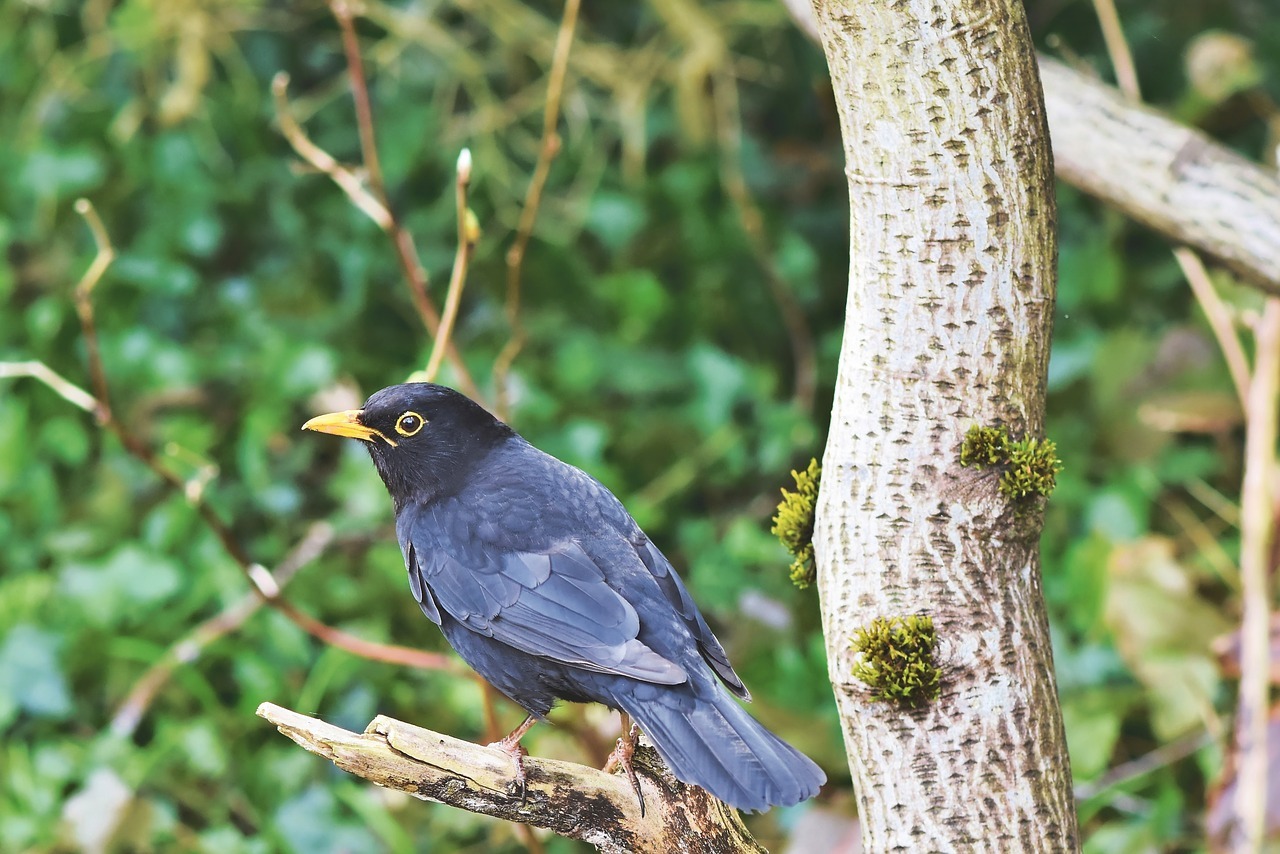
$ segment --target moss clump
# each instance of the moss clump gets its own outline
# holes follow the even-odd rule
[[[773,520],[771,531],[793,557],[790,569],[790,577],[797,587],[806,588],[812,584],[816,576],[812,538],[813,537],[816,502],[820,483],[821,469],[816,459],[812,459],[805,471],[791,471],[796,487],[796,492],[781,489],[782,497]]]
[[[1002,464],[1008,460],[1010,436],[1004,427],[988,427],[973,425],[968,431],[962,444],[960,460],[962,467],[989,467]]]
[[[931,616],[914,616],[877,618],[869,625],[857,631],[852,640],[852,647],[862,657],[852,669],[852,675],[871,688],[871,700],[895,702],[914,708],[939,697],[941,671],[934,662],[936,635]]]
[[[1056,477],[1063,467],[1061,461],[1056,455],[1056,446],[1053,441],[1030,438],[1011,443],[1007,468],[1000,478],[999,491],[1011,501],[1022,501],[1035,496],[1047,497],[1056,486]]]
[[[961,446],[960,461],[962,466],[1000,469],[999,491],[1007,500],[1022,505],[1037,497],[1048,497],[1056,485],[1056,476],[1064,469],[1061,460],[1057,457],[1055,443],[1047,439],[1024,438],[1016,441],[1011,439],[1006,428],[974,425],[969,429]]]

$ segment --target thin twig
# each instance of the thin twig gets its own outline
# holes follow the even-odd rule
[[[566,0],[563,11],[549,72],[541,141],[537,160],[526,194],[514,241],[506,256],[507,275],[506,315],[512,333],[495,361],[493,372],[496,390],[497,412],[504,419],[509,417],[508,408],[507,379],[511,366],[524,344],[525,335],[520,316],[521,289],[523,260],[536,222],[541,200],[552,162],[562,146],[557,130],[569,55],[573,42],[581,0]]]
[[[472,164],[470,149],[463,148],[456,163],[455,197],[458,223],[457,248],[442,318],[425,371],[425,378],[429,382],[434,380],[444,354],[450,343],[471,257],[479,237],[479,228],[467,204],[467,192],[471,178]]]
[[[1213,743],[1212,735],[1204,732],[1194,732],[1111,769],[1102,778],[1075,786],[1075,798],[1079,801],[1085,801],[1102,794],[1115,787],[1147,775],[1180,761]]]
[[[91,385],[97,402],[96,415],[101,424],[107,425],[113,422],[107,381],[101,357],[92,304],[92,293],[115,258],[115,250],[101,220],[89,199],[81,198],[75,202],[75,209],[85,220],[93,236],[96,248],[95,257],[75,288],[74,301],[83,331],[88,358]]]
[[[1256,328],[1256,357],[1246,405],[1245,467],[1241,501],[1241,538],[1240,555],[1242,588],[1241,665],[1236,732],[1238,759],[1238,780],[1236,804],[1237,831],[1247,850],[1260,852],[1265,837],[1268,776],[1268,726],[1270,651],[1269,615],[1271,599],[1269,579],[1275,520],[1272,483],[1276,467],[1277,399],[1280,394],[1280,298],[1269,298]]]
[[[796,405],[808,413],[813,407],[817,384],[816,353],[812,333],[801,306],[768,250],[763,218],[751,194],[742,171],[742,128],[737,83],[729,71],[714,75],[712,92],[718,115],[716,124],[721,152],[721,182],[734,205],[742,228],[758,264],[763,271],[770,294],[777,308],[791,345],[794,372],[793,395]]]
[[[440,317],[428,295],[429,280],[411,236],[392,212],[382,186],[366,82],[356,43],[348,47],[348,60],[366,170],[377,182],[372,192],[348,169],[309,139],[293,115],[287,96],[289,77],[284,71],[277,74],[272,83],[278,121],[282,132],[297,154],[336,183],[359,210],[365,213],[391,240],[410,289],[411,300],[420,320],[431,336],[438,336]],[[458,350],[451,345],[447,351],[463,390],[478,401],[482,397]]]
[[[72,383],[54,371],[43,362],[32,360],[30,361],[0,362],[0,378],[14,378],[25,377],[34,379],[42,383],[66,400],[79,408],[91,413],[98,411],[98,404],[96,398],[88,392]]]
[[[1094,0],[1094,5],[1104,40],[1117,80],[1118,87],[1129,98],[1136,103],[1142,100],[1137,73],[1132,54],[1124,34],[1114,0]]]
[[[237,630],[255,613],[263,607],[264,599],[254,591],[245,595],[222,611],[201,623],[174,644],[143,673],[126,696],[112,719],[111,728],[114,734],[127,737],[133,733],[158,693],[179,667],[196,661],[206,648],[219,639]],[[334,530],[328,522],[317,522],[312,524],[272,573],[277,589],[283,589],[299,570],[323,554],[334,540]]]
[[[1239,567],[1233,556],[1227,552],[1219,536],[1209,529],[1205,522],[1180,499],[1171,494],[1162,497],[1159,501],[1159,505],[1168,512],[1205,561],[1225,585],[1238,595],[1240,588]]]
[[[332,0],[330,8],[339,25],[351,80],[351,85],[364,166],[372,192],[387,206],[387,199],[376,144],[371,104],[358,41],[350,8],[344,0]]]
[[[353,172],[340,164],[329,154],[311,141],[294,117],[287,96],[289,75],[283,72],[275,74],[272,84],[277,116],[281,131],[296,153],[315,168],[326,175],[345,192],[352,203],[378,225],[380,229],[389,233],[393,226],[393,220],[389,210],[380,200],[374,197]]]
[[[142,463],[162,481],[183,495],[229,556],[235,561],[254,589],[270,605],[317,639],[365,658],[432,669],[447,669],[453,665],[447,657],[395,645],[386,645],[361,639],[329,626],[302,612],[279,595],[279,586],[268,571],[250,558],[233,533],[202,495],[203,490],[191,490],[186,480],[162,463],[156,452],[113,415],[109,402],[109,384],[98,346],[92,293],[115,254],[105,229],[88,201],[81,198],[75,208],[86,218],[97,245],[97,255],[75,290],[75,300],[85,341],[90,373],[95,389],[95,410],[103,427],[113,434],[129,454]]]
[[[1248,395],[1249,373],[1247,357],[1228,308],[1215,288],[1199,255],[1187,247],[1179,247],[1172,251],[1203,311],[1223,354],[1242,406],[1244,406]]]

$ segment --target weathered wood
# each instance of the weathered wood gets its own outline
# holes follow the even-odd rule
[[[737,812],[698,788],[675,781],[651,747],[638,749],[634,762],[645,800],[646,812],[642,818],[636,796],[627,778],[569,762],[526,757],[527,790],[523,801],[515,789],[513,761],[508,754],[383,716],[376,717],[361,735],[270,703],[262,703],[256,712],[301,746],[333,762],[337,767],[382,786],[403,791],[420,798],[515,822],[523,822],[589,843],[604,852],[717,852],[728,854],[763,851],[746,830]]]
[[[1129,101],[1118,90],[1071,69],[1057,60],[1042,56],[1039,60],[1058,176],[1172,240],[1210,254],[1252,283],[1273,294],[1280,294],[1280,175],[1246,159],[1193,128],[1182,125],[1155,110]]]
[[[1029,34],[1020,0],[902,0],[892,3],[814,0],[841,121],[851,202],[849,291],[835,402],[823,467],[815,541],[828,655],[868,851],[1070,851],[1078,848],[1078,833],[1040,580],[1040,513],[1014,512],[998,493],[995,477],[959,467],[960,441],[971,424],[1005,424],[1015,436],[1041,434],[1055,282],[1055,204],[1044,108]],[[851,635],[873,617],[932,615],[940,644],[941,697],[916,711],[873,701],[852,677]]]

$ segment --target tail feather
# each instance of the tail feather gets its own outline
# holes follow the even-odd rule
[[[753,811],[794,804],[816,794],[826,776],[815,763],[763,727],[718,685],[712,684],[696,689],[673,692],[669,686],[655,697],[619,696],[617,704],[637,721],[678,779],[702,787],[722,801],[740,810]]]

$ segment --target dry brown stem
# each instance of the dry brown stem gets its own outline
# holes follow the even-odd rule
[[[89,371],[94,389],[94,410],[101,425],[117,438],[126,451],[150,470],[163,482],[186,498],[227,554],[235,562],[262,600],[319,640],[365,658],[431,669],[452,670],[457,665],[447,656],[399,646],[367,641],[330,626],[301,611],[281,595],[281,585],[271,572],[250,558],[231,529],[204,499],[202,489],[190,489],[188,481],[164,464],[157,453],[114,414],[110,404],[110,386],[98,343],[92,294],[116,255],[105,228],[88,199],[79,199],[75,207],[85,218],[93,234],[97,250],[95,258],[75,289],[75,301],[86,345]]]
[[[513,243],[506,256],[507,272],[506,314],[511,331],[509,338],[495,361],[493,372],[496,390],[497,412],[501,418],[508,418],[507,378],[511,367],[523,346],[525,337],[520,312],[523,261],[537,218],[543,193],[553,159],[558,154],[561,144],[557,128],[569,56],[573,41],[581,0],[566,0],[558,31],[548,80],[543,119],[543,128],[537,161],[527,190]]]
[[[1242,407],[1247,404],[1249,377],[1248,361],[1229,308],[1218,293],[1200,257],[1188,247],[1178,247],[1173,253],[1199,304],[1221,349]]]
[[[1270,655],[1269,621],[1271,597],[1269,582],[1275,521],[1273,479],[1276,471],[1277,401],[1280,396],[1280,298],[1269,298],[1256,328],[1256,354],[1246,407],[1245,469],[1241,500],[1241,571],[1243,612],[1241,630],[1241,674],[1236,727],[1237,777],[1235,810],[1237,850],[1262,851],[1265,837],[1268,776],[1268,726]]]
[[[456,252],[442,318],[425,371],[425,378],[429,383],[434,380],[444,354],[449,347],[470,262],[479,234],[467,204],[467,193],[471,177],[472,164],[470,151],[464,148],[457,161],[455,185],[455,196],[458,227]]]

